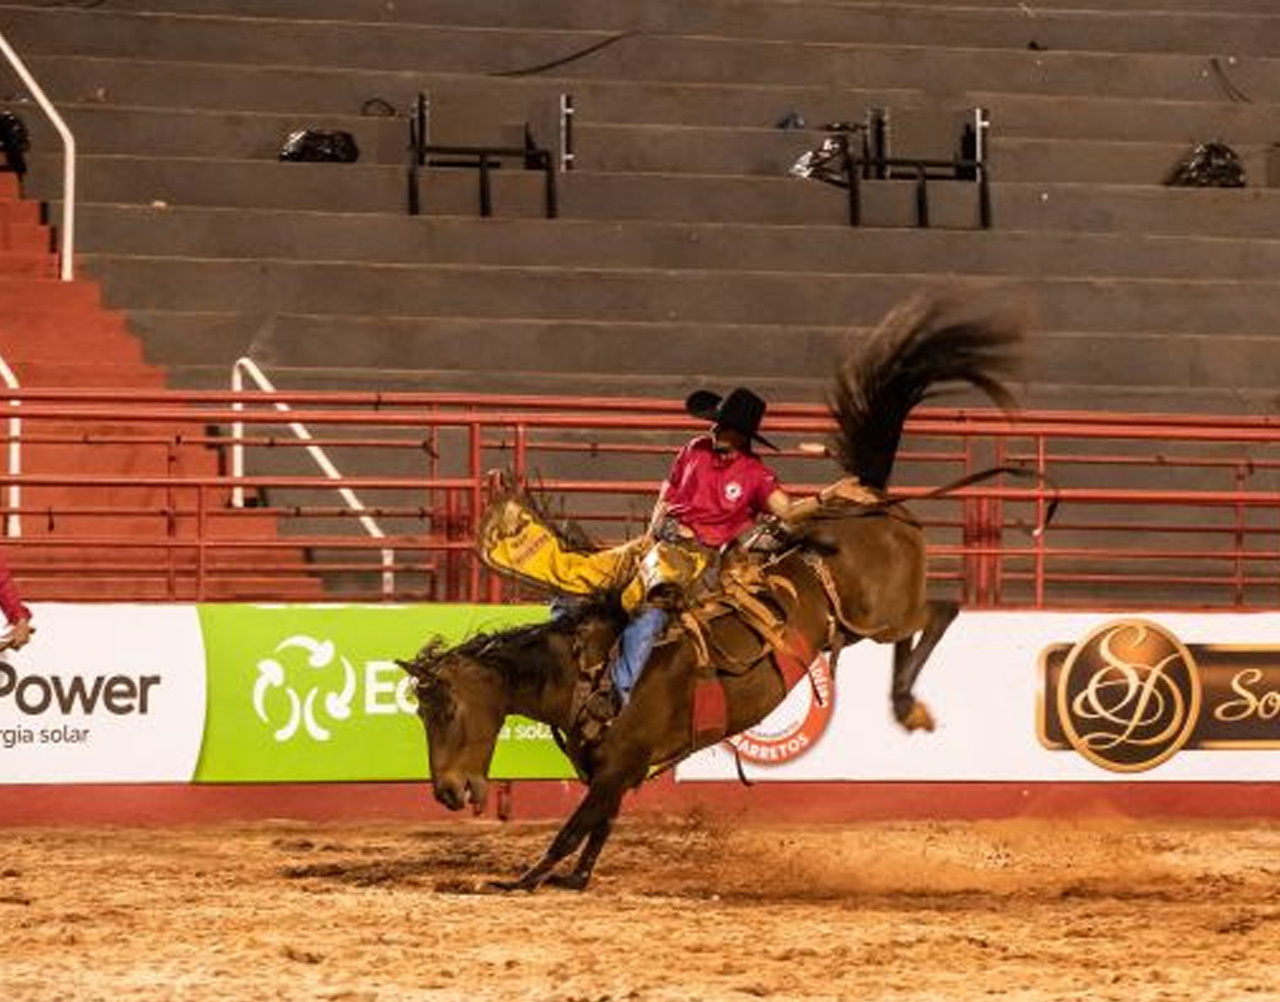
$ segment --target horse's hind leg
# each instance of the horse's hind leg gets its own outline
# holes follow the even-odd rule
[[[929,601],[926,623],[915,644],[910,637],[895,643],[893,677],[891,688],[891,698],[896,719],[907,730],[923,729],[929,731],[934,730],[934,721],[926,706],[912,696],[914,685],[926,661],[958,613],[958,604],[950,601]]]

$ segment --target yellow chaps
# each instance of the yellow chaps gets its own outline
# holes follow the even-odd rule
[[[622,605],[630,613],[661,586],[673,586],[682,591],[694,582],[706,567],[707,557],[694,548],[666,542],[648,542],[641,538],[610,548],[593,551],[578,551],[568,548],[558,534],[515,495],[497,500],[487,511],[480,526],[477,540],[479,553],[486,564],[496,571],[570,595],[585,595],[609,589],[622,589]]]

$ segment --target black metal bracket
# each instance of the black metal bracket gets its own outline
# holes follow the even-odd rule
[[[558,191],[554,158],[549,150],[536,145],[527,122],[524,127],[524,141],[522,146],[436,144],[429,142],[429,105],[425,94],[420,94],[410,118],[410,161],[408,183],[408,214],[420,215],[422,211],[420,181],[421,170],[429,167],[475,169],[478,173],[480,211],[482,218],[493,215],[492,171],[501,168],[505,162],[518,162],[524,170],[540,170],[544,176],[544,211],[546,219],[558,218]]]

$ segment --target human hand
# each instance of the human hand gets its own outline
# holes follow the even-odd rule
[[[35,630],[29,619],[23,619],[12,624],[9,633],[0,640],[0,646],[4,649],[20,649],[28,643]]]

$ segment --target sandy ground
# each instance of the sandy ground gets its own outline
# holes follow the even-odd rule
[[[468,822],[449,825],[320,826],[289,823],[174,830],[0,830],[0,998],[9,1002],[68,1000],[368,1000],[529,999],[574,1002],[710,999],[986,1000],[1243,1000],[1280,999],[1280,829],[1273,826],[1047,822],[925,823],[793,828],[738,828],[685,819],[623,821],[588,893],[477,894],[480,879],[512,875],[540,852],[553,830],[545,825]]]

